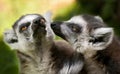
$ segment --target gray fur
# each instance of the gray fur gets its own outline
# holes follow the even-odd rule
[[[87,70],[88,74],[106,74],[106,67],[102,64],[101,64],[96,60],[95,56],[96,56],[98,51],[103,50],[109,46],[112,42],[114,33],[113,32],[113,28],[109,27],[106,27],[105,24],[100,17],[96,16],[86,15],[77,15],[79,16],[75,16],[71,18],[71,19],[60,24],[57,24],[53,23],[56,25],[53,25],[53,29],[56,34],[60,36],[63,36],[68,42],[72,44],[73,48],[78,52],[82,53],[84,55],[85,61],[85,69]],[[60,32],[57,32],[56,28],[59,27],[60,27]],[[80,27],[81,28],[75,27],[73,27],[76,25]],[[79,33],[78,30],[81,29],[81,30]]]
[[[15,48],[17,52],[21,63],[20,68],[20,74],[79,74],[82,68],[84,63],[83,60],[82,55],[78,53],[76,53],[73,50],[69,45],[64,42],[62,42],[56,43],[54,40],[54,34],[50,26],[51,20],[50,15],[51,14],[47,13],[48,14],[43,17],[41,15],[37,14],[30,14],[22,16],[19,20],[17,20],[13,26],[13,29],[9,31],[9,30],[5,32],[4,36],[4,40],[11,48]],[[21,31],[21,26],[25,24],[23,23],[26,23],[29,22],[27,29],[25,31]],[[43,22],[42,23],[42,24],[34,26],[34,21],[38,19],[36,18],[40,18],[39,22]],[[10,39],[11,40],[16,38],[17,42],[13,43],[9,43]],[[74,68],[77,67],[77,69]],[[75,53],[75,55],[73,54]],[[42,18],[42,21],[41,20]]]

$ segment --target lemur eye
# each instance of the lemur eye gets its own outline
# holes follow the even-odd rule
[[[23,31],[24,31],[28,28],[25,26],[20,29]]]
[[[81,32],[81,27],[74,25],[72,27],[72,31],[77,33]]]
[[[65,23],[69,25],[68,26],[73,32],[77,33],[81,33],[82,29],[81,25],[80,27],[79,24],[71,23]]]
[[[74,26],[73,25],[72,30],[76,32],[77,30],[76,26]]]
[[[28,23],[23,23],[20,27],[20,32],[27,30],[27,29],[30,24],[30,22],[26,22]]]

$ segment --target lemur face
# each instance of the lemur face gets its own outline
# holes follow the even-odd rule
[[[27,14],[29,15],[22,16],[13,26],[13,28],[18,38],[19,39],[23,39],[29,41],[35,39],[36,39],[45,35],[46,34],[45,25],[46,27],[45,23],[46,21],[41,15],[37,14]]]
[[[28,14],[21,17],[17,20],[13,26],[13,29],[9,30],[6,30],[4,33],[4,41],[14,49],[18,49],[22,50],[21,49],[25,50],[30,49],[35,49],[35,48],[31,46],[35,46],[36,43],[41,43],[46,40],[46,41],[51,40],[54,38],[54,34],[50,26],[51,20],[51,14],[52,13],[48,12],[46,14],[42,16],[43,15],[37,14]]]
[[[70,20],[62,22],[54,22],[51,24],[52,28],[56,34],[57,35],[61,37],[71,43],[76,50],[77,48],[77,51],[81,52],[85,52],[84,50],[90,49],[95,50],[101,50],[108,46],[111,43],[113,35],[113,29],[105,26],[105,25],[102,19],[98,16],[82,15],[78,15],[80,16],[75,16],[70,19]]]

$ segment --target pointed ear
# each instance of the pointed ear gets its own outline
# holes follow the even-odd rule
[[[47,11],[43,16],[47,22],[51,22],[52,11],[51,13],[51,11]]]
[[[13,49],[17,49],[18,47],[18,39],[14,31],[12,30],[6,30],[4,33],[4,42],[8,45]]]
[[[46,22],[46,32],[47,30],[46,38],[49,40],[53,40],[55,37],[55,35],[50,25],[51,25],[51,23],[52,19],[51,21],[52,12],[48,11],[42,16],[45,18]]]
[[[114,35],[113,30],[113,28],[99,28],[95,30],[92,34],[92,39],[89,41],[92,43],[92,47],[96,49],[96,50],[100,50],[104,49],[111,43],[113,39],[113,33]]]
[[[102,22],[103,22],[102,18],[99,16],[95,16],[95,18]]]

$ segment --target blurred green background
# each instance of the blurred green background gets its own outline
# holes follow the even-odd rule
[[[3,41],[3,33],[5,30],[6,29],[10,29],[11,27],[17,19],[21,16],[25,14],[37,13],[42,14],[49,10],[52,11],[53,15],[52,19],[53,18],[55,20],[67,20],[71,17],[75,15],[82,14],[88,14],[97,15],[101,16],[108,25],[109,26],[114,27],[115,32],[120,38],[120,4],[120,0],[0,0],[0,74],[18,74],[19,68],[19,62],[17,58],[16,59],[16,55],[15,51],[9,50],[11,49],[7,46],[5,44]]]

